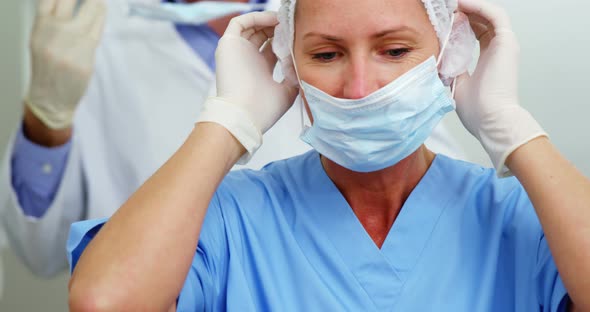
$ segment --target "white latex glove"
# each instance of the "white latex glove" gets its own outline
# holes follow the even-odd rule
[[[32,78],[25,102],[33,113],[48,127],[54,129],[62,129],[71,126],[74,113],[79,102],[85,93],[94,70],[95,52],[101,38],[106,15],[106,7],[102,0],[86,0],[77,14],[73,15],[77,0],[40,0],[30,44],[32,71]]]
[[[484,0],[459,0],[459,9],[468,15],[472,26],[480,42],[481,50],[479,62],[475,71],[471,77],[466,74],[459,78],[455,97],[457,104],[457,112],[462,122],[469,132],[477,138],[490,156],[499,176],[507,176],[511,173],[505,166],[506,160],[511,153],[521,146],[538,137],[547,135],[527,110],[519,106],[518,85],[518,72],[520,48],[516,37],[511,28],[509,17],[504,10]]]
[[[232,19],[225,33],[220,40],[216,51],[217,97],[208,99],[200,116],[198,122],[214,122],[223,126],[245,147],[247,154],[238,162],[243,165],[249,160],[262,143],[262,135],[276,123],[292,105],[297,94],[297,90],[284,83],[278,83],[273,78],[273,71],[277,61],[270,44],[264,44],[274,35],[274,29],[278,22],[275,11],[249,13]]]

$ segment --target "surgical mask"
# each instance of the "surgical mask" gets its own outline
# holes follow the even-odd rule
[[[422,145],[445,114],[454,109],[454,102],[439,77],[435,58],[431,57],[426,61],[377,91],[364,98],[356,100],[336,98],[302,81],[301,86],[314,119],[313,125],[304,129],[301,139],[327,158],[348,169],[359,172],[374,172],[394,165],[415,151]]]
[[[267,7],[265,3],[247,3],[216,1],[202,1],[194,3],[171,3],[165,2],[155,5],[131,2],[129,5],[129,15],[134,16],[139,16],[145,18],[172,22],[176,24],[201,25],[218,18],[236,13],[258,10],[263,10]]]

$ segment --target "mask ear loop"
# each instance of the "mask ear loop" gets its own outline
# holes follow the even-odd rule
[[[302,132],[305,131],[308,126],[305,125],[305,103],[302,97],[300,97],[300,110],[301,130]],[[291,59],[293,64],[293,68],[296,75],[299,86],[303,93],[305,92],[301,83],[301,79],[298,72],[294,55],[293,47],[293,43],[292,42],[290,49],[291,55]]]

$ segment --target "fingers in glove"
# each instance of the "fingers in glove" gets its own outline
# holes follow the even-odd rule
[[[85,29],[94,29],[94,25],[98,22],[104,21],[106,13],[106,5],[103,0],[86,0],[80,9],[75,19],[75,23],[78,24],[80,28]]]
[[[55,7],[54,16],[61,19],[70,19],[72,18],[74,9],[76,5],[77,0],[58,0],[56,5]]]
[[[283,88],[284,92],[279,93],[284,96],[284,98],[279,100],[283,101],[279,103],[288,103],[289,107],[294,103],[296,98],[299,93],[299,91],[297,87],[292,85],[292,84],[285,79],[280,85],[279,87]]]
[[[256,31],[256,29],[260,29],[268,27],[273,27],[277,25],[278,21],[277,16],[275,12],[266,11],[264,12],[255,12],[246,14],[233,18],[229,24],[224,35],[230,35],[241,36],[245,38],[251,37]]]
[[[106,20],[106,7],[107,6],[103,5],[101,7],[100,5],[98,10],[102,10],[102,13],[97,15],[91,27],[89,32],[89,36],[98,43],[101,39],[105,24]]]
[[[267,37],[271,37],[275,34],[274,33],[275,26],[258,26],[251,28],[242,32],[242,37],[248,40],[257,33],[261,32],[265,33]]]
[[[456,78],[455,91],[456,92],[461,89],[463,84],[468,81],[471,77],[469,73],[467,71]]]
[[[37,14],[40,16],[47,16],[51,15],[54,11],[55,6],[58,0],[40,0],[37,7]]]
[[[261,52],[263,55],[268,65],[267,71],[272,75],[273,72],[278,60],[272,49],[272,45],[268,41],[262,48]]]
[[[490,25],[476,21],[479,19],[470,17],[470,24],[475,34],[477,39],[480,43],[480,50],[486,50],[489,45],[491,41],[495,36],[493,29]]]
[[[497,33],[503,31],[511,31],[512,27],[509,17],[505,10],[498,6],[487,1],[483,0],[459,0],[459,9],[468,15],[476,16],[480,17],[488,23],[493,26],[493,30]]]
[[[243,37],[252,43],[257,47],[261,49],[266,42],[271,38],[274,36],[274,26],[272,27],[267,27],[257,30],[250,34],[246,37],[246,35],[243,35]]]
[[[474,14],[466,14],[472,27],[474,27],[477,29],[473,29],[475,34],[478,39],[482,37],[485,33],[494,31],[494,27],[493,26],[489,21],[482,17],[478,15]]]

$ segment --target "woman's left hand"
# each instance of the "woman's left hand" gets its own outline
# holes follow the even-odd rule
[[[494,162],[499,174],[504,174],[503,170],[506,164],[525,189],[534,207],[561,278],[567,290],[570,302],[570,311],[590,311],[590,222],[590,181],[559,153],[547,138],[539,138],[546,134],[529,113],[519,105],[518,91],[518,66],[519,46],[510,25],[509,18],[504,10],[483,0],[459,0],[460,10],[467,14],[481,45],[481,54],[478,66],[472,77],[464,75],[459,79],[456,94],[458,114],[466,128],[478,138]]]
[[[459,9],[467,15],[480,43],[480,58],[476,69],[472,76],[465,74],[459,78],[456,92],[457,112],[464,125],[481,143],[489,155],[499,175],[506,175],[505,162],[509,155],[519,147],[535,138],[546,135],[544,131],[529,113],[519,105],[518,86],[519,45],[516,36],[512,30],[510,21],[506,12],[501,8],[484,0],[459,0]]]

